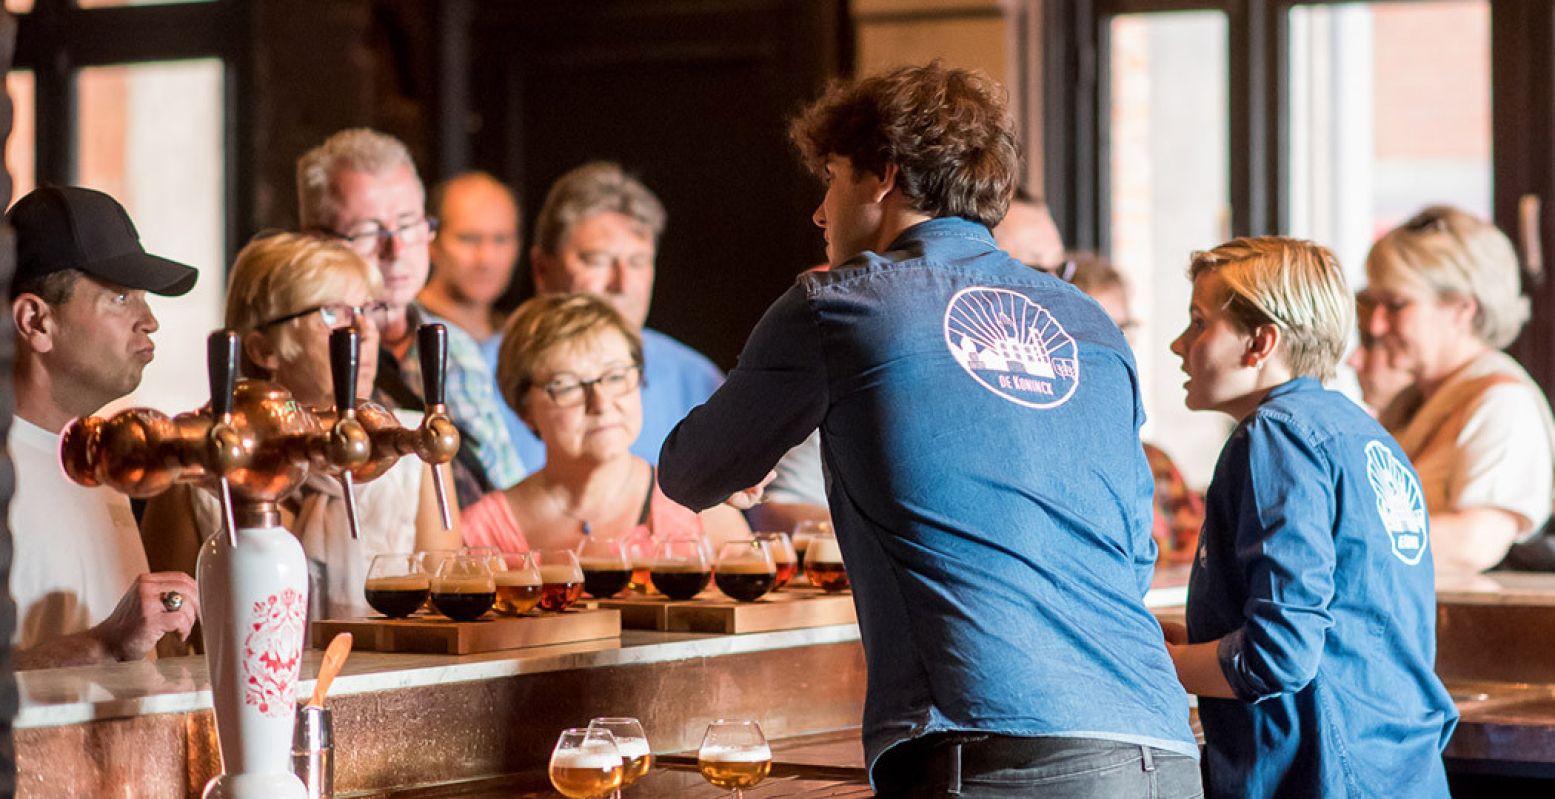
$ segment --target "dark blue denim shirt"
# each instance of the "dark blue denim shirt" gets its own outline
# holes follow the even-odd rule
[[[1079,736],[1142,743],[1197,757],[1185,693],[1177,680],[1156,622],[1142,605],[1157,553],[1150,535],[1153,480],[1137,433],[1143,418],[1134,363],[1125,339],[1099,306],[1070,285],[1028,268],[999,251],[986,227],[960,218],[938,218],[910,228],[883,254],[867,252],[829,273],[806,274],[771,307],[753,332],[726,384],[671,432],[660,458],[660,479],[665,494],[693,508],[705,508],[760,480],[786,451],[820,426],[832,514],[853,589],[869,672],[862,736],[870,765],[889,747],[931,732],[966,731],[1025,736]]]
[[[1307,377],[1276,387],[1235,432],[1222,452],[1206,497],[1207,514],[1190,583],[1187,619],[1191,642],[1219,641],[1220,666],[1239,699],[1200,699],[1199,709],[1206,740],[1206,787],[1211,796],[1264,797],[1429,797],[1449,795],[1441,755],[1458,718],[1454,705],[1434,672],[1436,607],[1426,511],[1417,476],[1397,443],[1356,404]]]

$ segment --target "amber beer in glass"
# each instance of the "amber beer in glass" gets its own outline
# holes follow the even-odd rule
[[[374,556],[364,586],[365,599],[372,608],[390,618],[404,618],[418,610],[427,600],[430,593],[430,580],[422,570],[420,557],[411,554],[399,553]]]
[[[494,606],[496,595],[496,587],[488,558],[484,556],[457,555],[444,561],[431,581],[431,599],[433,607],[440,613],[455,621],[472,621],[480,617]]]
[[[775,592],[781,589],[794,579],[799,569],[797,553],[788,534],[783,532],[759,532],[754,534],[755,539],[764,543],[771,554],[775,567],[775,580],[771,590]]]
[[[548,772],[553,787],[568,799],[602,799],[611,795],[621,787],[623,776],[623,762],[614,738],[607,729],[574,728],[563,731],[552,753]]]
[[[731,790],[731,799],[740,799],[743,789],[754,787],[767,777],[770,771],[772,758],[770,749],[757,723],[753,721],[719,720],[710,724],[698,752],[698,768],[703,778],[716,787]]]
[[[771,590],[776,581],[776,567],[765,543],[754,539],[728,541],[722,545],[714,571],[714,581],[721,592],[739,602],[753,602]]]
[[[807,520],[796,523],[792,535],[792,543],[796,553],[796,559],[799,572],[803,573],[808,547],[812,539],[818,535],[829,536],[833,534],[832,527],[829,521]]]
[[[544,611],[559,612],[568,609],[581,597],[584,587],[584,575],[575,552],[565,549],[545,549],[532,553],[538,563],[542,584],[539,606]]]
[[[506,568],[493,574],[496,585],[496,610],[500,613],[517,616],[530,611],[539,604],[542,590],[542,581],[540,571],[528,553],[502,554],[501,559]]]
[[[648,774],[653,766],[653,756],[641,724],[637,719],[628,717],[602,717],[590,720],[589,729],[606,729],[614,735],[623,766],[622,788],[627,788]],[[614,794],[619,799],[621,794],[619,788]]]
[[[849,590],[849,579],[843,563],[841,552],[835,537],[819,535],[811,539],[809,546],[804,568],[807,579],[810,583],[828,593],[836,593]]]
[[[682,601],[691,599],[707,587],[712,575],[708,554],[700,537],[684,536],[665,540],[657,546],[653,563],[650,568],[650,580],[656,589],[670,599]]]

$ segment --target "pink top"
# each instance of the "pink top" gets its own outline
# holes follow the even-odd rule
[[[490,546],[509,553],[527,552],[530,548],[503,491],[493,491],[461,511],[462,536],[466,547]],[[702,523],[697,513],[673,501],[663,494],[655,480],[642,518],[627,536],[627,542],[645,542],[678,534],[702,532]]]

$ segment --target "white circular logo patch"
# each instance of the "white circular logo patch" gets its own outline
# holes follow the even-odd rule
[[[1383,442],[1372,440],[1365,447],[1368,480],[1374,491],[1379,516],[1389,536],[1393,554],[1409,566],[1418,565],[1428,546],[1426,509],[1421,489],[1414,475]]]
[[[981,385],[1005,399],[1030,408],[1045,409],[1060,406],[1072,396],[1080,380],[1077,343],[1049,311],[1018,292],[999,288],[977,287],[962,290],[951,298],[943,318],[947,346],[955,359]]]

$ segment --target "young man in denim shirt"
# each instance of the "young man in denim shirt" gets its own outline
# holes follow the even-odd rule
[[[692,508],[705,508],[760,480],[785,452],[819,426],[829,479],[828,498],[853,587],[869,674],[862,731],[872,780],[882,796],[1198,796],[1199,779],[1186,695],[1174,677],[1157,625],[1142,604],[1156,557],[1150,534],[1152,478],[1137,435],[1143,416],[1129,345],[1099,306],[1072,287],[999,251],[989,230],[1004,214],[1015,187],[1018,153],[1002,90],[982,75],[931,64],[834,87],[793,122],[790,134],[828,187],[814,220],[825,232],[830,272],[806,274],[766,312],[725,385],[681,423],[666,442],[660,464],[664,493]]]

